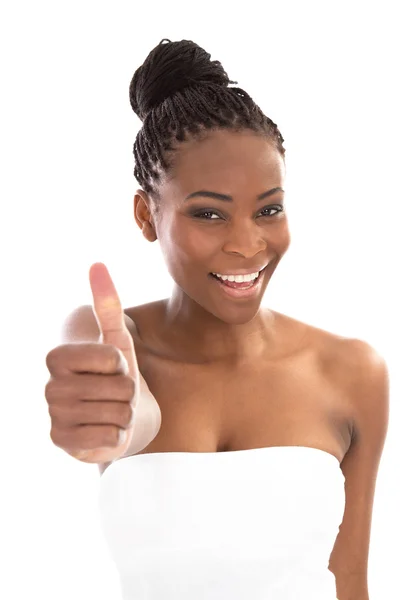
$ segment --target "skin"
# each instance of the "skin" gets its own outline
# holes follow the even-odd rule
[[[135,198],[135,218],[148,240],[158,239],[168,270],[174,281],[173,292],[167,304],[163,329],[170,342],[172,336],[177,347],[184,348],[186,354],[206,357],[210,360],[247,360],[265,352],[274,353],[276,337],[273,312],[268,310],[260,311],[263,294],[274,271],[290,245],[290,236],[287,217],[284,207],[284,192],[278,191],[267,198],[257,201],[257,195],[275,188],[284,188],[285,164],[280,154],[263,138],[250,133],[229,133],[219,130],[201,142],[187,143],[180,152],[173,176],[163,181],[160,190],[162,199],[160,215],[156,217],[150,199],[139,189]],[[222,304],[219,291],[209,284],[209,272],[228,274],[233,270],[255,268],[264,265],[269,261],[258,296],[243,302],[228,299]],[[229,202],[203,197],[184,200],[188,195],[199,190],[206,190],[232,195],[233,201]],[[195,207],[199,213],[204,208],[214,209],[216,214],[208,214],[202,219],[192,217]]]
[[[264,138],[248,132],[215,131],[200,141],[185,142],[180,148],[172,173],[163,177],[159,190],[161,197],[160,210],[156,212],[154,201],[141,189],[134,197],[134,217],[145,238],[152,243],[158,239],[174,288],[170,298],[124,311],[136,325],[132,331],[140,369],[163,410],[163,425],[159,435],[143,452],[175,450],[183,446],[198,451],[214,451],[219,437],[231,441],[222,448],[258,447],[270,445],[301,444],[301,440],[310,440],[309,446],[323,447],[338,458],[345,480],[346,504],[343,520],[330,559],[329,568],[335,575],[339,600],[369,600],[367,576],[369,545],[375,483],[388,425],[389,397],[388,369],[384,359],[366,342],[337,336],[294,320],[260,305],[271,276],[291,244],[286,210],[277,212],[275,208],[285,208],[284,191],[278,191],[258,202],[256,196],[275,188],[285,189],[285,164],[279,152]],[[225,299],[209,276],[210,272],[229,273],[233,270],[257,267],[269,262],[259,294],[246,300]],[[227,423],[226,430],[214,431],[211,424],[218,423],[218,413],[211,412],[219,401],[218,382],[228,400],[222,422]],[[304,379],[304,392],[294,405],[294,385],[286,390],[281,383],[299,371]],[[184,201],[187,196],[199,190],[207,190],[232,196],[232,203],[205,197]],[[258,415],[246,431],[243,411],[237,410],[237,398],[243,398],[251,405],[247,412]],[[182,412],[185,425],[180,431],[188,429],[187,438],[178,442],[174,428]],[[198,430],[189,430],[192,423],[204,423],[204,431],[212,430],[213,437],[199,437]],[[288,437],[287,424],[297,409],[293,438]],[[329,414],[321,412],[321,398],[332,398]],[[316,396],[305,418],[299,411],[310,399],[313,392]],[[266,432],[265,424],[271,417],[279,423],[275,430]],[[252,381],[252,398],[241,384],[246,377]],[[276,408],[269,388],[278,390],[279,404]],[[183,396],[186,402],[175,408],[173,399]],[[194,217],[195,208],[198,213],[207,212],[204,219]],[[205,400],[211,394],[214,403],[208,405]],[[241,437],[234,437],[232,431],[240,431]],[[171,392],[164,401],[166,389]],[[313,430],[315,438],[306,433]]]

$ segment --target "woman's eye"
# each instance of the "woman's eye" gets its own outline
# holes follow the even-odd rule
[[[282,205],[275,205],[277,206],[268,207],[264,208],[261,212],[263,213],[265,211],[276,211],[272,214],[266,215],[261,215],[264,216],[275,216],[284,210]]]
[[[192,216],[199,218],[203,218],[206,220],[215,220],[210,218],[203,216],[213,214],[218,216],[219,219],[219,216],[215,211],[207,210],[209,211],[198,212],[200,213],[196,213]]]
[[[216,220],[220,219],[220,215],[212,209],[200,212],[196,212],[193,216],[197,218],[201,218],[205,220]],[[278,214],[283,211],[283,205],[276,205],[274,206],[266,207],[260,212],[260,216],[272,217]],[[211,218],[204,215],[216,215],[219,219]],[[266,210],[270,214],[263,214]]]

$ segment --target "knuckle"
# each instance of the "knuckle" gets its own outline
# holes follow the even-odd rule
[[[52,379],[50,379],[46,384],[44,392],[46,400],[49,402],[51,399],[53,395],[54,385],[54,380]]]
[[[58,346],[50,350],[46,356],[46,366],[51,373],[58,360],[60,346]]]
[[[45,396],[47,401],[49,405],[61,400],[66,394],[66,388],[65,381],[60,381],[60,378],[57,379],[52,377],[47,383],[45,387]]]
[[[59,446],[62,442],[62,437],[60,434],[60,432],[58,428],[52,427],[50,431],[50,438],[54,445]]]
[[[49,404],[48,409],[49,414],[53,425],[58,424],[71,424],[71,411],[69,407],[62,405],[53,404]]]
[[[52,423],[57,419],[57,416],[54,405],[50,404],[48,406],[48,412],[50,416]]]

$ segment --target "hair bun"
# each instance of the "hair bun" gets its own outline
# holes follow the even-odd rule
[[[160,104],[168,97],[185,88],[208,83],[227,87],[229,83],[238,83],[230,81],[220,62],[210,60],[211,55],[192,41],[184,40],[172,42],[168,39],[163,39],[149,54],[143,64],[135,71],[129,87],[130,103],[134,111],[142,121],[153,108]]]

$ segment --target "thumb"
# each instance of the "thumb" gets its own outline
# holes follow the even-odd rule
[[[120,350],[127,363],[129,375],[133,376],[136,383],[139,384],[139,371],[132,336],[126,325],[124,314],[118,294],[107,268],[104,264],[99,262],[92,265],[89,271],[89,277],[93,298],[93,311],[99,327],[101,335],[100,339],[101,343],[111,344]]]

